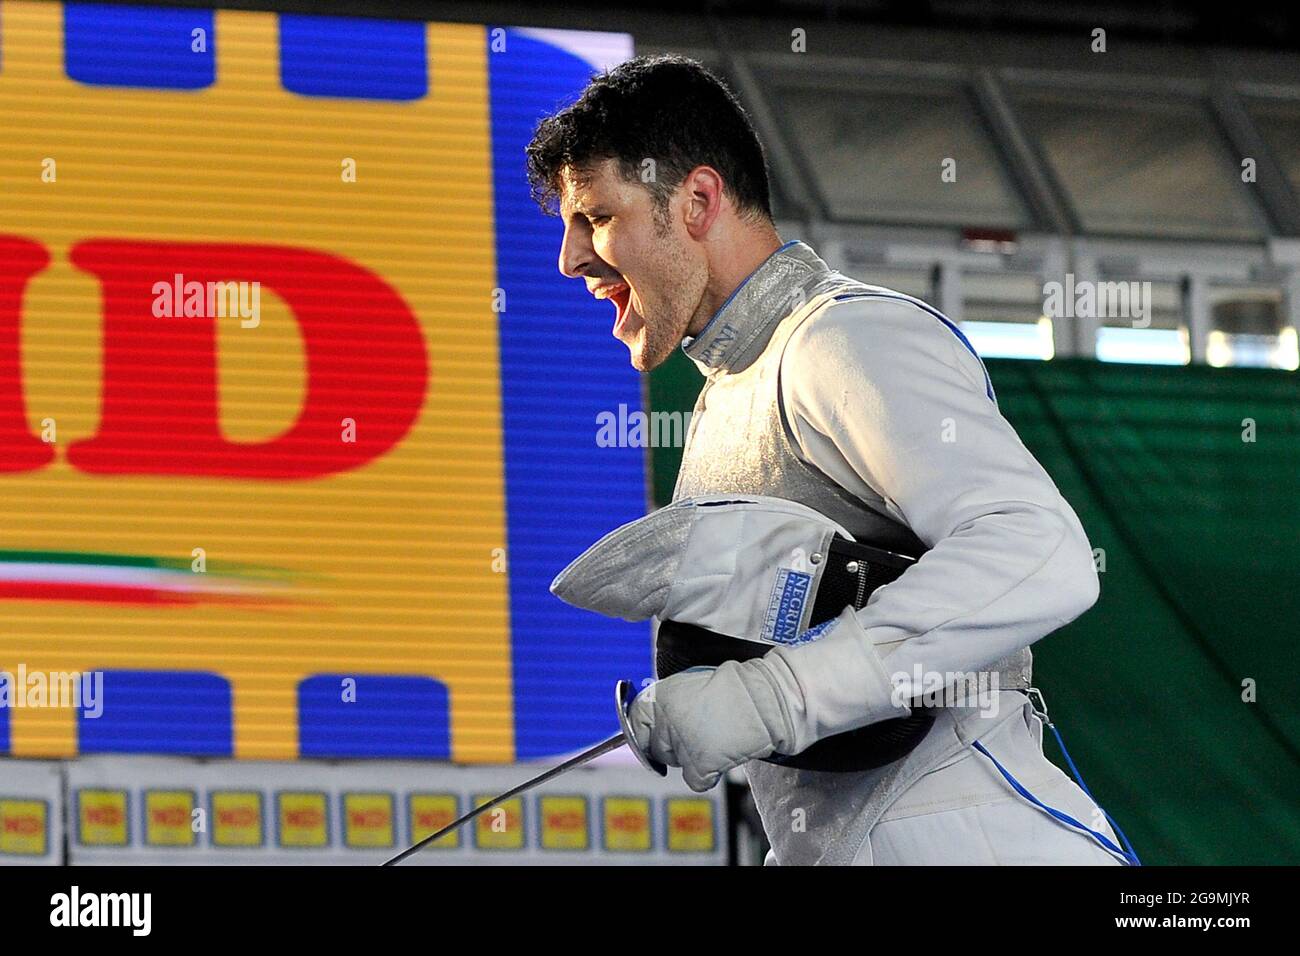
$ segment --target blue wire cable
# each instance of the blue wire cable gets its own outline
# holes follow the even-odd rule
[[[1132,858],[1101,833],[1086,826],[1067,814],[1046,805],[1021,785],[979,741],[975,741],[973,747],[988,757],[1016,791],[1032,803],[1066,825],[1081,831],[1091,836],[1107,850],[1117,855],[1129,865],[1134,865]]]
[[[1065,824],[1088,834],[1100,843],[1104,848],[1120,857],[1126,865],[1141,866],[1141,862],[1124,833],[1104,808],[1098,807],[1124,843],[1126,850],[1122,850],[1103,834],[1086,826],[1067,814],[1043,803],[1018,782],[978,740],[973,743],[974,748],[989,758],[1003,776],[1019,794],[1050,815]],[[1059,732],[1044,712],[1039,716],[1053,732],[1072,772],[1081,788],[1089,798],[1095,800],[1084,782],[1066,748]]]
[[[1062,737],[1053,722],[1046,720],[1046,724],[1053,733],[1072,773],[1076,780],[1087,796],[1097,802],[1091,793],[1076,767],[1065,745]],[[1133,860],[1135,865],[1142,866],[1141,862],[1127,837],[1118,824],[1104,808],[1098,803],[1098,808],[1101,809],[1107,820],[1123,842],[1128,854]]]

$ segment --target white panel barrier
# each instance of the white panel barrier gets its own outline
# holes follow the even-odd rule
[[[61,863],[63,856],[63,796],[62,765],[56,761],[32,761],[5,759],[0,761],[0,865],[45,865]]]
[[[546,769],[544,764],[463,767],[413,762],[263,762],[103,756],[82,758],[65,764],[69,860],[72,864],[376,864],[479,803]],[[401,865],[476,864],[726,864],[726,819],[721,787],[701,796],[686,788],[677,772],[664,780],[635,765],[577,769],[479,817],[456,833],[408,859]]]

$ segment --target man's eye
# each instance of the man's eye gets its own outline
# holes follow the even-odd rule
[[[605,215],[599,215],[597,216],[589,216],[588,219],[590,224],[594,227],[599,227],[608,224],[612,217]]]

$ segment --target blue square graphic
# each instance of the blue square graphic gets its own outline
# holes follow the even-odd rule
[[[449,689],[440,680],[419,676],[321,674],[302,679],[298,689],[299,752],[302,757],[343,759],[354,758],[389,758],[448,759],[451,753]]]
[[[425,23],[416,21],[395,21],[360,18],[281,14],[280,19],[280,55],[281,83],[287,91],[309,96],[398,101],[417,100],[427,95],[429,86]]]
[[[218,674],[196,671],[104,670],[102,688],[102,713],[91,717],[84,706],[77,714],[79,753],[145,753],[221,757],[233,755],[233,719],[231,687],[227,679]]]
[[[72,80],[92,85],[163,89],[192,90],[211,86],[215,80],[215,52],[214,11],[83,3],[64,3],[65,72]],[[195,53],[196,30],[203,30],[202,51]]]

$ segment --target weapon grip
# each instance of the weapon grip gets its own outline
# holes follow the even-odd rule
[[[620,728],[629,748],[643,766],[663,777],[667,777],[667,769],[666,765],[654,759],[639,746],[632,732],[627,715],[629,706],[636,693],[631,682],[626,680],[619,680],[615,686],[616,706]]]

